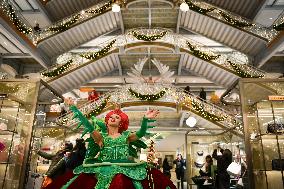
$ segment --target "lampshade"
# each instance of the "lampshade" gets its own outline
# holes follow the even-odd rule
[[[189,7],[187,3],[183,2],[180,6],[180,10],[184,12],[188,11],[189,9]]]
[[[118,4],[114,3],[112,6],[112,11],[115,12],[120,12],[120,6]]]
[[[197,122],[196,118],[192,117],[189,117],[186,121],[186,125],[188,125],[190,127],[194,127],[195,126]]]

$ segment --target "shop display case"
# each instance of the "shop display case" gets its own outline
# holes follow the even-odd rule
[[[245,136],[245,143],[247,156],[249,177],[255,179],[250,179],[250,188],[267,189],[284,189],[284,183],[283,171],[284,165],[284,118],[283,120],[284,112],[284,79],[270,80],[272,79],[242,79],[239,84],[243,116]]]
[[[34,123],[36,123],[35,115],[37,111],[38,105],[42,102],[39,96],[40,90],[46,87],[40,80],[31,80],[23,79],[19,80],[15,79],[16,80],[1,80],[0,85],[0,189],[20,189],[24,188],[27,181],[29,167],[31,148],[32,134],[34,131]]]
[[[39,82],[23,81],[18,80],[12,81],[5,80],[5,82],[1,81],[0,84],[0,144],[1,147],[0,152],[0,189],[6,189],[19,188],[24,183],[25,173],[25,166],[27,162],[27,155],[29,150],[30,136],[34,119],[34,113],[36,109],[37,99],[36,97],[39,89]]]

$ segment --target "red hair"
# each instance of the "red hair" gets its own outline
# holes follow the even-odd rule
[[[119,133],[123,133],[122,132],[127,130],[129,125],[129,119],[127,115],[119,109],[114,109],[116,110],[111,111],[106,115],[105,120],[106,125],[107,125],[109,118],[114,114],[116,114],[120,116],[121,118],[121,119],[118,131]]]

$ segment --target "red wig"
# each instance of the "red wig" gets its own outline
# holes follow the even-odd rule
[[[116,114],[120,116],[121,118],[121,120],[118,131],[119,133],[123,133],[122,132],[127,130],[129,125],[129,120],[127,115],[119,109],[114,109],[116,110],[111,111],[106,115],[105,120],[106,126],[111,115],[112,116],[114,114]]]

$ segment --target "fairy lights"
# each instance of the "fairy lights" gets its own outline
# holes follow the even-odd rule
[[[138,93],[130,88],[127,90],[131,93],[130,94],[137,98],[141,100],[152,101],[158,100],[165,95],[166,92],[163,90],[156,94],[142,94]]]
[[[214,10],[216,9],[214,7],[210,8],[206,8],[206,9],[200,7],[194,4],[189,0],[184,1],[188,4],[189,8],[190,9],[199,13],[204,14],[205,14]]]
[[[63,73],[67,70],[68,70],[71,65],[73,62],[73,60],[69,60],[68,62],[64,64],[52,71],[48,72],[46,72],[42,73],[43,76],[48,77],[55,77],[62,74]]]
[[[7,5],[9,7],[5,7],[9,9],[6,9],[6,13],[7,15],[15,26],[16,26],[17,30],[21,32],[22,33],[27,35],[32,33],[33,32],[32,28],[29,27],[20,20],[11,4],[7,3]],[[2,3],[4,3],[3,1]],[[3,4],[2,5],[3,7]]]
[[[196,49],[196,47],[189,42],[187,41],[186,43],[188,46],[190,50],[193,54],[194,55],[206,61],[210,61],[218,59],[221,55],[211,55],[207,53],[205,53],[201,51]]]
[[[148,41],[154,41],[158,39],[160,39],[166,35],[167,33],[167,31],[161,31],[160,33],[152,35],[144,34],[139,34],[139,31],[138,30],[134,30],[130,32],[133,36],[139,40]]]
[[[112,41],[106,46],[102,49],[97,52],[93,53],[94,52],[82,53],[79,55],[82,56],[82,57],[87,59],[94,60],[98,59],[98,58],[103,56],[110,51],[110,50],[113,46],[116,41],[116,39]]]
[[[229,60],[226,61],[230,64],[230,65],[235,71],[236,74],[242,78],[261,78],[265,76],[263,74],[259,74],[253,75],[242,69],[240,67],[238,64],[234,63]]]

